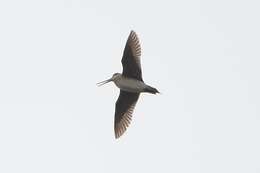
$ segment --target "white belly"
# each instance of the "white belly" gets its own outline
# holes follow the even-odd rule
[[[125,91],[132,92],[139,92],[137,93],[144,91],[144,90],[146,86],[146,84],[140,81],[134,79],[122,78],[121,79],[114,81],[115,85],[119,88]]]

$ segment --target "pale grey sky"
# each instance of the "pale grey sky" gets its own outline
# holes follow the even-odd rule
[[[196,0],[172,1],[101,1],[67,0],[23,1],[0,1],[0,173],[87,173],[108,173],[158,172],[177,173],[260,173],[260,76],[260,44],[259,1],[223,0],[216,1]],[[107,78],[115,72],[121,72],[121,58],[127,37],[131,29],[136,31],[141,41],[143,76],[145,82],[159,89],[163,94],[154,96],[146,94],[142,95],[136,107],[131,125],[126,134],[118,140],[114,140],[113,127],[115,103],[119,91],[112,83],[100,88],[95,83]]]

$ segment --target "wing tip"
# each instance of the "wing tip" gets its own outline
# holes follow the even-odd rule
[[[125,130],[115,129],[115,139],[119,139],[124,133],[126,130],[125,128]]]
[[[116,140],[120,138],[121,136],[115,133],[115,138]]]
[[[135,31],[134,30],[130,30],[130,35],[133,34],[137,35]]]
[[[133,52],[133,55],[136,57],[140,57],[141,55],[141,47],[138,35],[136,33],[134,30],[131,30],[128,38],[128,42]]]
[[[123,116],[121,120],[117,123],[116,122],[114,128],[115,138],[117,139],[123,135],[127,130],[129,126],[130,125],[132,120],[132,116],[136,103],[134,103],[127,111]]]
[[[121,137],[127,130],[127,129],[130,124],[131,119],[130,121],[123,120],[123,123],[121,119],[121,122],[115,126],[114,130],[115,134],[115,139],[117,139]]]

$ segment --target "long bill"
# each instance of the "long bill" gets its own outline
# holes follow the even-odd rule
[[[97,84],[99,87],[107,83],[112,81],[112,78],[109,79],[98,83]]]

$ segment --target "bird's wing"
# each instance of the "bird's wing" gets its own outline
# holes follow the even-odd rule
[[[123,75],[130,78],[134,78],[138,80],[143,81],[142,77],[141,64],[140,60],[141,52],[141,48],[139,40],[136,33],[133,31],[131,31],[126,43],[122,59],[121,61],[123,66]]]
[[[115,113],[114,128],[115,133],[115,137],[118,138],[125,132],[130,123],[132,118],[132,114],[135,107],[137,101],[139,97],[139,93],[133,93],[120,90],[120,94],[118,99],[116,103]]]

